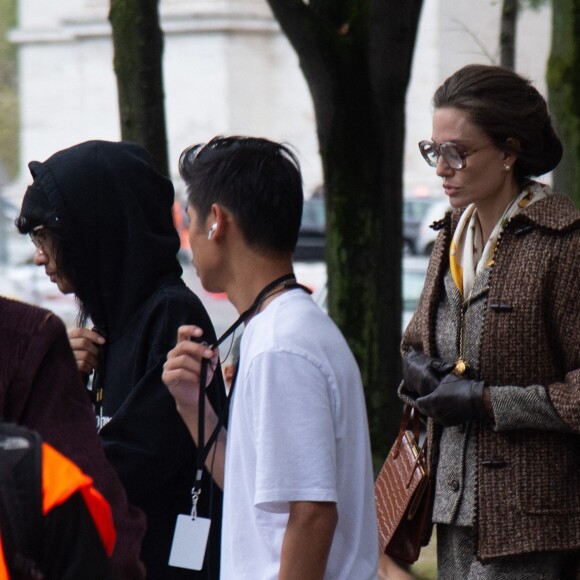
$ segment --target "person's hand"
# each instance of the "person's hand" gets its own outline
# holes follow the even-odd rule
[[[414,399],[428,395],[436,389],[445,375],[449,374],[454,367],[453,364],[445,362],[440,359],[429,357],[411,347],[403,361],[403,384],[401,387],[402,392]]]
[[[182,326],[178,329],[177,344],[168,354],[163,367],[162,380],[175,400],[179,410],[191,409],[196,410],[199,402],[199,389],[202,359],[208,359],[207,372],[207,385],[211,381],[217,360],[217,352],[212,351],[205,343],[199,342],[203,332],[199,327],[191,326]]]
[[[474,420],[489,418],[484,407],[484,382],[472,380],[454,374],[450,374],[443,378],[439,385],[431,394],[416,399],[416,407],[421,413],[446,426],[451,426]]]
[[[90,374],[98,368],[99,360],[99,348],[106,343],[105,338],[95,331],[84,328],[73,328],[68,331],[69,340],[79,372]]]

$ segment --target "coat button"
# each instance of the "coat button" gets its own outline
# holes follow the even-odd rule
[[[458,480],[454,479],[449,482],[449,487],[450,487],[452,491],[456,492],[459,490],[460,486]]]

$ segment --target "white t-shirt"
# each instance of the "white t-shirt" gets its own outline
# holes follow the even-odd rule
[[[354,358],[339,330],[303,290],[292,290],[278,297],[248,323],[243,335],[240,348],[240,365],[232,401],[226,455],[221,565],[221,580],[273,580],[278,577],[282,543],[288,519],[290,501],[321,501],[337,503],[338,519],[325,575],[328,580],[376,580],[378,547],[372,468],[366,410],[360,374]]]

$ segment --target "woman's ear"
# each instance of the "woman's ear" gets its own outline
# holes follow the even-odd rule
[[[507,151],[504,151],[504,164],[508,166],[513,167],[518,157],[518,153],[521,147],[518,139],[513,138],[509,138],[505,140],[509,147]]]

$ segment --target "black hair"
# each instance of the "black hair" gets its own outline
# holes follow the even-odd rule
[[[260,138],[235,136],[229,137],[217,136],[207,143],[193,145],[182,152],[179,162],[179,171],[186,184],[189,203],[195,208],[200,225],[206,221],[214,202],[223,205],[235,218],[248,244],[262,252],[278,254],[294,251],[297,241],[303,206],[302,180],[298,159],[287,145]]]
[[[78,308],[77,324],[82,327],[88,319],[88,312],[82,297],[81,285],[78,281],[78,276],[74,266],[71,251],[73,246],[66,233],[62,223],[54,208],[50,204],[45,191],[38,183],[34,182],[27,189],[23,198],[20,212],[15,221],[15,225],[20,234],[30,234],[39,226],[43,226],[43,231],[47,233],[50,239],[52,253],[55,263],[58,277],[67,279],[73,287]]]
[[[545,100],[529,80],[508,69],[499,66],[472,64],[462,68],[447,78],[434,94],[433,103],[436,108],[456,108],[465,112],[472,123],[485,132],[500,150],[517,155],[513,173],[520,184],[527,178],[544,174],[555,168],[561,160],[563,151],[562,145],[553,128]],[[511,137],[514,141],[508,142]]]

